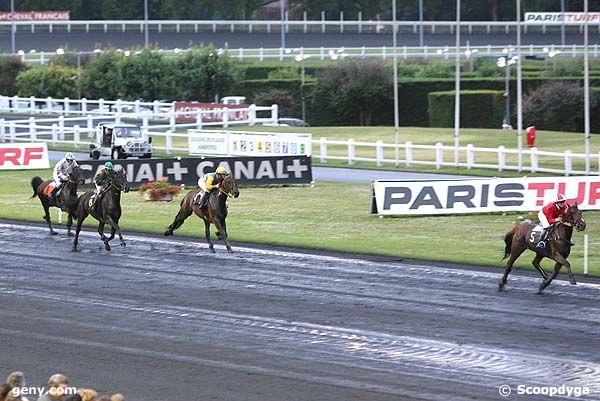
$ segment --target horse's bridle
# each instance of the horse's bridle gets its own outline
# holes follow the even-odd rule
[[[231,193],[231,191],[227,191],[223,190],[219,185],[219,193],[221,193],[227,196],[227,197],[234,198],[234,197]],[[223,181],[221,183],[225,180],[223,178]]]

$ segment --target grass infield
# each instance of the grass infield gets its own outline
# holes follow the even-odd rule
[[[231,240],[266,244],[395,256],[403,258],[494,266],[503,266],[503,235],[511,229],[519,214],[485,214],[442,216],[380,218],[369,214],[370,186],[324,182],[318,182],[315,188],[297,186],[283,187],[256,187],[242,188],[240,197],[229,202],[228,230]],[[42,222],[43,209],[38,199],[31,199],[30,179],[37,175],[47,179],[51,174],[51,170],[30,170],[26,171],[0,171],[0,218]],[[133,191],[123,196],[123,214],[121,225],[126,237],[128,230],[162,233],[178,211],[181,194],[172,202],[146,202],[139,192]],[[589,260],[590,274],[600,275],[600,226],[594,223],[600,218],[600,211],[589,211],[584,213],[588,224],[586,231],[589,236]],[[569,259],[575,273],[583,273],[583,233],[574,233],[575,246]],[[203,237],[203,225],[197,217],[190,217],[175,234]],[[518,260],[516,267],[529,267],[534,255],[528,251]],[[546,259],[541,265],[549,270],[553,263]],[[85,225],[96,226],[96,221],[88,217]],[[57,220],[58,209],[54,208],[51,215],[53,220]],[[198,253],[208,252],[204,244],[199,247]]]

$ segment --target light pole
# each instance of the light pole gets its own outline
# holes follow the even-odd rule
[[[393,82],[394,104],[394,123],[395,145],[395,164],[397,168],[399,165],[399,143],[400,139],[399,126],[399,113],[398,106],[399,108],[398,82],[397,59],[397,30],[396,5],[396,0],[393,0],[392,8],[393,26],[393,49],[394,53],[393,58]]]
[[[144,0],[144,20],[145,32],[144,31],[145,38],[145,46],[148,47],[149,45],[149,36],[148,17],[148,0]]]
[[[420,22],[419,31],[419,39],[420,47],[423,48],[424,44],[424,37],[423,16],[423,0],[419,0],[419,24]]]
[[[590,120],[590,96],[589,73],[589,58],[588,49],[589,45],[588,12],[588,0],[584,0],[584,19],[585,17],[584,26],[584,109],[585,151],[586,155],[585,162],[585,167],[586,175],[590,173]]]
[[[16,33],[16,29],[14,15],[14,0],[11,0],[10,7],[11,5],[11,53],[15,55],[16,48],[15,37]]]
[[[294,57],[296,61],[301,63],[301,87],[302,109],[302,120],[306,122],[306,110],[305,93],[304,89],[305,81],[305,60],[311,57],[310,55],[299,54]]]
[[[460,0],[457,0],[456,5],[456,39],[455,62],[455,112],[454,131],[455,153],[455,166],[458,167],[459,163],[460,128],[460,52],[460,10],[461,4]]]
[[[505,100],[505,110],[503,122],[502,129],[506,129],[511,130],[512,126],[510,122],[510,66],[517,62],[517,56],[510,56],[510,51],[515,49],[505,48],[503,51],[506,56],[498,58],[497,62],[497,66],[505,69],[505,90],[504,94]]]
[[[561,8],[561,45],[564,49],[565,43],[566,45],[565,34],[565,23],[564,19],[565,7],[565,0],[561,0],[560,2]]]
[[[280,4],[281,30],[281,49],[285,49],[286,45],[285,34],[285,0],[280,0]]]
[[[523,169],[523,157],[522,153],[523,149],[523,125],[522,116],[523,112],[522,107],[522,97],[523,95],[522,86],[521,39],[521,0],[516,0],[517,36],[517,67],[517,116],[518,160],[518,170],[520,173]]]

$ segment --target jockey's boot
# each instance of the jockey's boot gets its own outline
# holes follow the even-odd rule
[[[60,185],[56,185],[52,191],[50,195],[50,197],[53,201],[57,201],[58,195],[59,192],[61,187]]]
[[[546,242],[549,230],[549,226],[548,228],[544,228],[541,234],[540,239],[536,246],[539,248],[545,248],[546,246]]]
[[[201,207],[199,208],[203,208],[207,206],[207,203],[209,198],[210,192],[208,191],[204,191],[202,194],[202,195],[198,201],[195,203]]]
[[[90,211],[95,211],[98,202],[99,194],[100,193],[94,193],[92,196],[92,202],[90,206]]]

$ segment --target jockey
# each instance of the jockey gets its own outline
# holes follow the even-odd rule
[[[543,247],[540,243],[544,245],[544,242],[547,238],[550,226],[563,221],[563,217],[567,211],[568,206],[567,203],[567,199],[564,194],[558,192],[557,198],[552,202],[543,207],[538,213],[538,217],[540,224],[544,230],[539,243],[538,242],[538,246]]]
[[[113,176],[114,167],[112,162],[108,161],[99,169],[94,177],[94,183],[96,187],[95,192],[93,196],[93,202],[91,206],[91,210],[95,209],[96,204],[100,196],[108,187],[111,183]]]
[[[194,205],[200,205],[201,208],[205,207],[208,200],[210,194],[213,189],[218,189],[220,184],[225,176],[229,174],[223,166],[219,166],[214,172],[208,173],[201,177],[198,181],[198,185],[201,190],[196,196],[194,200]],[[202,194],[199,200],[198,198],[198,194]]]
[[[63,159],[62,159],[55,165],[53,173],[53,178],[55,183],[55,187],[51,194],[51,198],[55,199],[63,185],[63,183],[67,181],[74,167],[78,166],[78,165],[72,152],[68,152]]]

